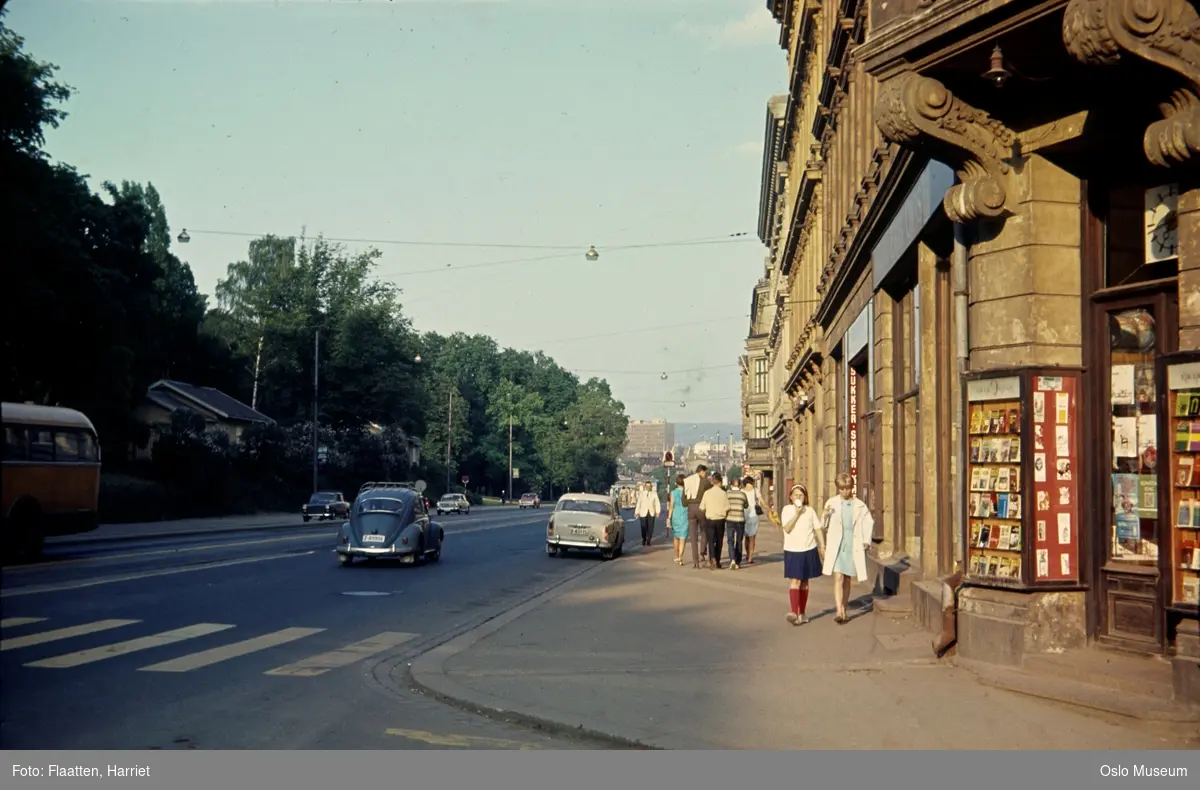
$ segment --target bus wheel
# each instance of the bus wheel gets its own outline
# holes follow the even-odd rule
[[[20,563],[33,561],[40,556],[44,545],[45,538],[41,523],[41,514],[34,506],[21,508],[10,516],[9,531],[6,542],[6,562]]]

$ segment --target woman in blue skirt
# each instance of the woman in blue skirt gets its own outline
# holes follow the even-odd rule
[[[819,519],[815,510],[809,506],[807,491],[804,486],[797,484],[790,491],[791,502],[783,508],[779,524],[784,533],[784,574],[789,584],[790,609],[786,620],[797,626],[810,621],[805,615],[809,589],[809,580],[822,575],[822,557],[824,546]]]
[[[674,542],[675,556],[674,560],[677,565],[683,566],[683,554],[689,534],[688,513],[683,500],[683,490],[684,478],[683,474],[678,474],[675,481],[675,487],[671,492],[668,502],[667,520],[669,529]]]

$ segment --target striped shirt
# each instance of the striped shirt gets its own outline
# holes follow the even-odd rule
[[[728,509],[726,520],[738,523],[744,523],[746,519],[746,513],[749,507],[749,501],[746,493],[738,488],[727,492]]]

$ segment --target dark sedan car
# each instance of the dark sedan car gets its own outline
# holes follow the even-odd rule
[[[443,528],[431,519],[420,492],[404,484],[396,483],[367,483],[360,492],[352,507],[349,520],[342,524],[337,540],[336,551],[341,565],[350,565],[356,557],[368,559],[390,559],[413,563],[425,560],[437,561],[440,557],[445,535]]]
[[[303,521],[307,522],[314,518],[322,520],[336,518],[345,518],[349,516],[350,506],[345,500],[342,492],[323,491],[312,494],[308,503],[302,506]]]

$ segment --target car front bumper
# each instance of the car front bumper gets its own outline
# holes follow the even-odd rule
[[[602,540],[594,537],[580,536],[566,538],[558,536],[547,536],[547,545],[554,547],[559,547],[600,550],[614,548],[616,544],[615,540],[606,538]]]
[[[359,546],[347,544],[341,544],[336,547],[337,553],[347,555],[369,557],[405,557],[415,554],[415,547],[403,545],[379,546]]]

